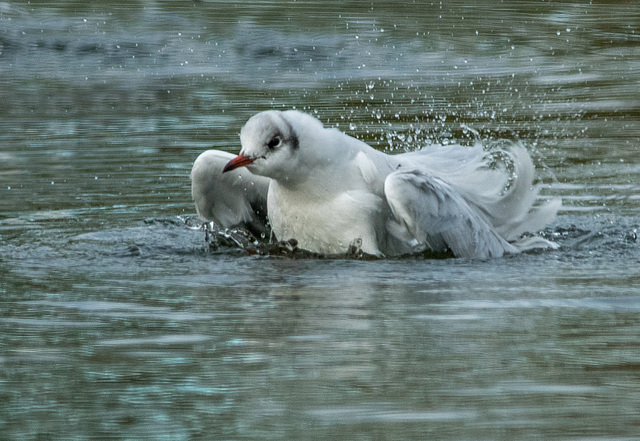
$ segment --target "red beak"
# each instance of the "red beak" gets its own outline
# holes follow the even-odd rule
[[[246,157],[241,152],[241,154],[229,161],[225,166],[221,172],[224,173],[230,171],[240,167],[246,166],[250,164],[255,161],[255,158]]]

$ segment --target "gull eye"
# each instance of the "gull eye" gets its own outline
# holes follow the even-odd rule
[[[276,135],[269,141],[267,145],[269,149],[273,149],[279,146],[282,142],[282,138],[280,135]]]

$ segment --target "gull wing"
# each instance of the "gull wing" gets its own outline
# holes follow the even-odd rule
[[[451,250],[458,257],[484,258],[499,257],[506,252],[518,252],[518,250],[499,235],[482,214],[473,207],[454,187],[425,170],[399,170],[392,173],[386,178],[384,188],[385,195],[394,217],[388,226],[389,232],[399,239],[409,243],[416,250],[428,248],[437,251]]]
[[[198,215],[203,219],[213,221],[223,228],[245,228],[257,237],[268,232],[267,209],[267,195],[270,179],[252,174],[245,168],[238,169],[233,173],[221,173],[224,167],[235,155],[217,150],[209,150],[202,153],[195,161],[191,173],[191,181],[192,195]]]

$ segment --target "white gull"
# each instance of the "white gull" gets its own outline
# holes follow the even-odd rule
[[[490,159],[479,142],[472,146],[431,146],[416,152],[388,155],[335,129],[324,128],[321,122],[309,115],[296,111],[265,111],[250,118],[241,131],[242,152],[223,167],[223,176],[241,172],[240,180],[226,189],[222,180],[214,199],[233,199],[242,206],[247,197],[246,188],[237,183],[268,178],[267,211],[270,225],[277,240],[296,239],[300,248],[319,253],[343,253],[357,243],[365,253],[378,256],[397,256],[429,250],[452,253],[459,257],[488,258],[538,248],[556,248],[555,244],[533,234],[553,221],[561,204],[560,200],[552,200],[536,209],[532,209],[540,188],[533,185],[534,168],[530,157],[522,147],[514,144],[506,153],[511,159],[513,170],[489,166]],[[194,185],[194,198],[200,193]],[[233,205],[228,205],[229,212],[233,212]]]

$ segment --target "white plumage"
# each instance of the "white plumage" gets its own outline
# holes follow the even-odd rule
[[[514,144],[507,153],[512,158],[513,172],[501,167],[489,167],[489,160],[480,143],[470,147],[457,145],[431,146],[416,152],[388,155],[335,129],[324,128],[321,122],[309,115],[296,111],[266,111],[251,117],[241,131],[242,152],[226,164],[220,176],[220,165],[208,168],[202,156],[215,154],[207,151],[196,161],[192,174],[194,199],[200,215],[215,220],[228,227],[251,218],[246,209],[251,200],[262,197],[267,186],[267,208],[269,223],[278,240],[296,239],[300,248],[321,253],[344,253],[357,241],[365,253],[380,256],[396,256],[427,250],[450,251],[457,257],[489,258],[536,248],[556,248],[555,244],[537,236],[523,234],[536,232],[553,220],[560,206],[560,200],[553,200],[532,211],[539,189],[533,186],[534,169],[530,157],[522,147]],[[248,191],[247,183],[260,188],[258,192]],[[239,172],[240,180],[225,180]],[[218,162],[227,154],[216,152]],[[224,205],[224,214],[215,210]]]
[[[192,194],[198,216],[204,220],[210,220],[224,228],[240,228],[248,230],[257,237],[268,234],[267,217],[267,194],[270,180],[250,173],[247,169],[241,169],[233,174],[222,174],[223,167],[236,156],[226,152],[215,150],[208,150],[199,155],[194,164],[191,172]]]

